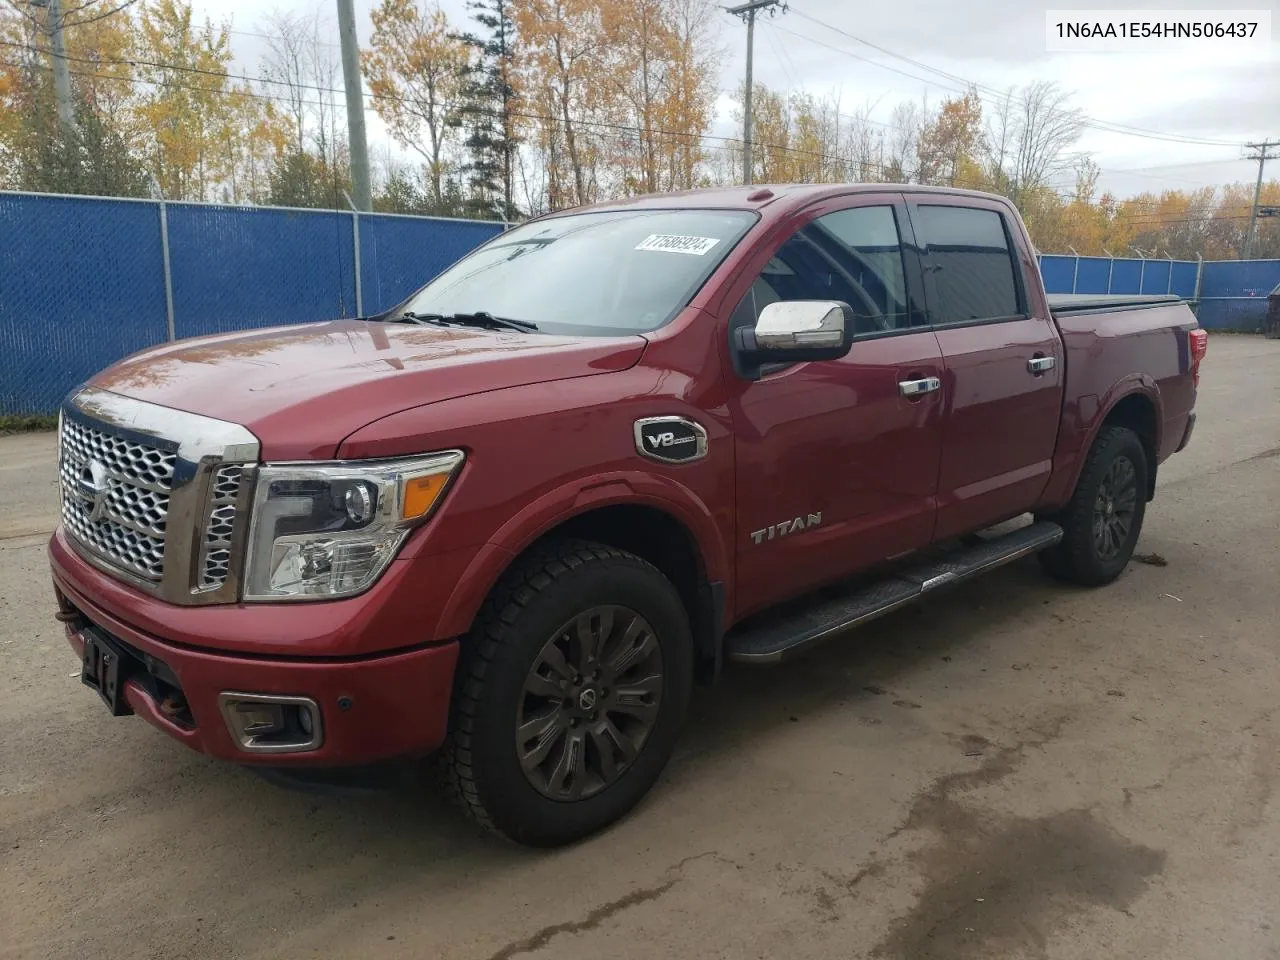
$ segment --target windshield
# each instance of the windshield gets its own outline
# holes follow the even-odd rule
[[[540,331],[565,334],[618,335],[650,331],[667,322],[682,308],[755,221],[755,215],[744,211],[676,210],[616,210],[566,216],[527,224],[501,235],[434,279],[388,317],[407,311],[425,316],[484,313],[535,323]]]

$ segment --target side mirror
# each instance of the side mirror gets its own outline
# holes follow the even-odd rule
[[[741,327],[735,331],[735,348],[743,367],[749,370],[765,363],[809,362],[838,359],[849,353],[853,328],[853,315],[850,307],[841,301],[781,301],[768,304],[762,309],[754,328]]]

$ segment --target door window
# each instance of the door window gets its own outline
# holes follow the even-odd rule
[[[734,312],[733,325],[754,324],[764,306],[771,302],[798,300],[838,300],[850,306],[855,318],[854,334],[875,334],[905,327],[910,323],[899,229],[892,206],[867,206],[838,211],[819,218],[794,233],[770,260]]]
[[[967,207],[922,204],[912,210],[918,236],[927,251],[929,272],[932,276],[932,301],[929,305],[934,324],[942,325],[1014,317],[1022,314],[1014,261],[1002,216],[997,211]]]

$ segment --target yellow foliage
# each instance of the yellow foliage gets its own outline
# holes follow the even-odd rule
[[[582,204],[598,198],[601,135],[616,89],[607,81],[608,43],[602,6],[586,0],[517,0],[511,13],[521,40],[521,54],[517,61],[516,78],[529,109],[522,111],[537,119],[522,119],[519,125],[544,154],[547,207],[554,209]]]
[[[438,6],[420,9],[413,0],[383,0],[371,13],[374,29],[369,48],[361,57],[375,108],[398,143],[419,152],[425,160],[435,202],[443,201],[443,180],[447,165],[445,149],[453,137],[461,99],[462,74],[467,62],[466,46],[450,36],[448,20]]]
[[[148,84],[133,109],[140,126],[150,169],[166,198],[178,200],[215,200],[215,188],[233,182],[234,162],[226,145],[238,135],[247,91],[232,87],[226,75],[232,59],[229,24],[195,23],[191,4],[182,0],[154,0],[142,6],[138,19],[139,76]]]

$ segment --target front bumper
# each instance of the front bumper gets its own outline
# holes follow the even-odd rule
[[[79,655],[84,650],[81,632],[87,622],[110,636],[134,656],[133,672],[124,680],[124,699],[132,711],[172,737],[201,752],[232,761],[275,766],[357,766],[381,760],[430,752],[444,742],[458,643],[440,643],[377,655],[315,658],[266,656],[210,650],[190,644],[181,636],[161,637],[142,631],[94,601],[91,588],[101,574],[79,561],[57,534],[50,548],[54,583],[69,642]],[[303,697],[316,701],[322,717],[323,741],[308,752],[259,754],[244,750],[228,729],[219,705],[219,694],[230,691]]]

